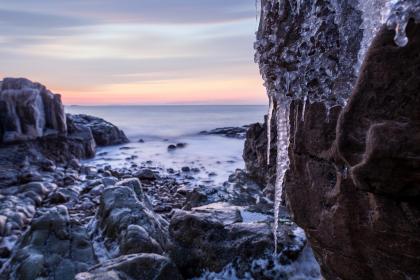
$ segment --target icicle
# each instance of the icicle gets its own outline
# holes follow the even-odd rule
[[[271,94],[269,97],[269,108],[267,120],[267,166],[271,165],[270,164],[271,150],[271,132],[272,116],[274,108],[273,96]]]
[[[387,25],[389,29],[395,29],[395,34],[394,41],[399,47],[403,47],[407,45],[408,41],[406,34],[406,29],[409,19],[413,18],[417,22],[415,23],[420,23],[420,1],[416,0],[399,0],[392,8],[391,13],[389,18],[387,21]]]
[[[277,109],[277,169],[275,189],[274,216],[274,223],[273,230],[275,246],[275,254],[277,254],[277,232],[279,224],[279,212],[282,201],[283,185],[285,174],[289,166],[288,148],[289,144],[289,117],[290,101],[286,99],[278,102]]]
[[[305,117],[306,105],[307,99],[307,95],[304,96],[303,105],[301,119],[302,122],[304,122]]]

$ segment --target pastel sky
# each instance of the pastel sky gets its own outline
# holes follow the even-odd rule
[[[25,77],[44,84],[53,91],[62,94],[65,104],[265,104],[267,100],[257,66],[253,61],[253,43],[257,24],[256,20],[255,0],[17,0],[0,0],[0,77]]]

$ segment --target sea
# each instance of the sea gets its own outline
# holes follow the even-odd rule
[[[220,184],[227,180],[230,174],[245,167],[242,156],[244,144],[244,139],[235,139],[217,135],[203,135],[199,132],[225,127],[239,127],[262,121],[267,111],[269,106],[259,105],[193,105],[183,106],[179,105],[167,106],[66,106],[65,111],[72,114],[87,114],[102,118],[114,124],[124,131],[130,140],[129,144],[100,148],[97,152],[97,156],[87,162],[97,165],[110,165],[116,168],[127,167],[132,164],[147,165],[154,168],[158,167],[163,170],[173,169],[177,171],[184,167],[197,168],[201,171],[195,176],[197,180],[207,183]],[[185,142],[185,147],[168,152],[168,145]]]

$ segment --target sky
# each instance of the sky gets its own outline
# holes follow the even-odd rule
[[[267,100],[257,66],[253,61],[254,52],[253,45],[257,26],[255,0],[18,0],[0,0],[0,77],[25,77],[43,84],[56,93],[60,93],[65,104],[93,105],[118,104],[266,104]]]

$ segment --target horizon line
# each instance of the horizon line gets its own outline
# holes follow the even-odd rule
[[[129,106],[266,106],[269,104],[265,104],[261,103],[262,104],[95,104],[81,104],[83,105],[75,104],[64,104],[65,107],[104,107],[115,106],[113,107],[122,106],[126,107]]]

